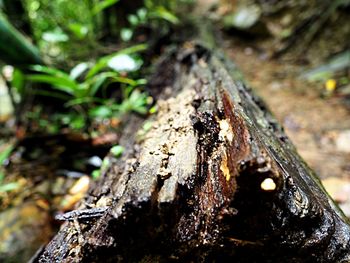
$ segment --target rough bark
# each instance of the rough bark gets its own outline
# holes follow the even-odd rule
[[[350,262],[350,228],[345,218],[325,192],[319,181],[298,155],[294,147],[264,105],[242,81],[235,67],[222,56],[207,50],[201,46],[187,42],[180,50],[172,52],[162,59],[157,70],[150,83],[152,93],[157,95],[158,112],[148,120],[152,122],[150,130],[143,129],[139,118],[135,118],[126,125],[120,144],[127,149],[119,160],[111,158],[111,164],[76,211],[57,217],[65,222],[58,233],[34,261],[39,262],[225,262],[229,260],[236,262]],[[268,177],[276,186],[264,190],[261,184]]]

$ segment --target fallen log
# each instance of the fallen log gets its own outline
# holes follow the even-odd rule
[[[110,163],[100,179],[90,190],[88,195],[76,210],[57,217],[66,221],[51,242],[34,258],[32,262],[225,262],[229,260],[236,262],[350,262],[350,228],[347,219],[329,197],[315,175],[299,156],[288,138],[262,102],[241,79],[236,68],[223,56],[194,43],[186,42],[181,49],[169,52],[161,61],[150,83],[150,91],[157,99],[158,112],[147,121],[151,129],[144,129],[141,118],[133,117],[126,125],[119,143],[126,149],[121,158],[117,159],[110,158]]]

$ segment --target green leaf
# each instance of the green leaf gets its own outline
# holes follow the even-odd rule
[[[154,7],[154,0],[144,0],[144,4],[147,9],[153,9]]]
[[[24,84],[25,84],[24,80],[24,76],[21,70],[15,68],[13,73],[13,77],[11,83],[12,86],[16,89],[19,94],[23,94],[24,92]]]
[[[148,113],[146,112],[148,112],[146,107],[143,105],[139,106],[134,106],[132,110],[140,114],[141,114],[143,115]]]
[[[49,97],[51,97],[59,99],[66,101],[71,99],[71,97],[70,95],[66,95],[58,92],[56,92],[45,90],[40,90],[36,89],[35,91],[34,89],[34,94],[37,95],[41,95]]]
[[[156,105],[154,106],[149,109],[149,113],[151,114],[155,114],[157,111],[157,106]]]
[[[129,14],[127,18],[128,20],[132,26],[137,26],[139,24],[139,20],[137,16],[133,14],[130,15]]]
[[[89,68],[90,64],[86,62],[82,62],[84,63],[80,63],[75,66],[70,72],[69,78],[70,77],[72,79],[76,79],[78,78]]]
[[[123,77],[119,77],[119,76],[117,77],[112,77],[112,82],[117,82],[127,84],[133,87],[140,85],[138,81],[139,80],[134,80],[129,78]]]
[[[107,64],[109,67],[118,72],[122,71],[129,72],[135,71],[139,69],[141,67],[142,63],[142,61],[134,59],[132,56],[125,54],[118,54],[110,59]]]
[[[45,66],[39,65],[34,65],[30,67],[32,70],[45,74],[30,74],[26,76],[28,80],[30,80],[36,82],[45,83],[49,84],[58,89],[62,91],[64,91],[72,95],[76,95],[76,92],[80,89],[81,89],[80,85],[66,73],[63,71],[53,68]]]
[[[95,15],[99,13],[103,10],[117,3],[118,2],[120,1],[118,0],[104,0],[102,1],[101,1],[96,4],[95,5],[92,10],[92,14]]]
[[[131,40],[131,39],[133,35],[133,30],[132,30],[129,28],[122,28],[120,34],[121,39],[126,42],[130,40]]]
[[[65,103],[64,106],[67,107],[71,107],[76,105],[80,105],[81,104],[94,102],[95,99],[91,97],[79,97],[81,98],[72,99]]]
[[[150,13],[150,18],[160,18],[169,22],[173,24],[177,24],[179,23],[179,19],[172,13],[166,9],[162,6],[158,6],[151,12]]]
[[[330,78],[337,72],[344,69],[349,68],[350,68],[350,50],[347,50],[332,58],[329,62],[324,64],[301,75],[301,79],[306,79],[310,81],[316,81],[320,80],[323,81]]]
[[[105,105],[101,105],[91,109],[89,112],[89,116],[96,118],[108,118],[112,116],[113,111],[109,107]]]
[[[72,118],[71,122],[69,124],[70,128],[77,130],[78,130],[82,129],[85,125],[85,120],[84,116],[74,116],[76,117]]]
[[[133,111],[137,112],[141,114],[146,114],[147,112],[147,95],[144,93],[142,93],[138,90],[134,90],[127,99],[124,100],[121,105],[121,111],[125,113],[126,112]]]
[[[4,172],[0,170],[0,184],[1,184],[5,177],[5,176]]]
[[[102,72],[104,73],[100,73],[94,77],[94,78],[87,81],[86,83],[91,86],[89,93],[90,96],[95,96],[97,92],[101,87],[101,86],[107,82],[107,80],[111,83],[115,82],[120,83],[126,84],[132,87],[134,87],[147,84],[145,79],[134,80],[126,77],[124,77],[118,76],[118,73],[114,72]]]
[[[107,56],[100,58],[96,63],[89,71],[86,78],[91,78],[104,68],[107,67],[108,61],[113,57],[120,54],[131,54],[146,50],[148,46],[146,45],[148,44],[137,44],[139,45],[132,46],[111,54]]]
[[[123,146],[117,145],[115,146],[113,146],[110,150],[110,151],[114,156],[118,158],[119,157],[121,156],[125,149]]]
[[[59,42],[66,42],[70,39],[69,38],[60,28],[57,28],[53,31],[44,32],[42,36],[42,39],[48,42],[56,43]]]
[[[101,169],[105,169],[110,165],[110,161],[108,157],[105,157],[102,162]]]
[[[24,68],[31,64],[39,64],[43,63],[39,53],[38,49],[31,44],[26,37],[25,37],[10,24],[5,17],[1,11],[0,13],[0,54],[1,60],[8,64]]]
[[[100,170],[94,170],[91,175],[94,180],[95,180],[100,177],[101,173],[100,174]]]
[[[73,33],[76,38],[80,39],[84,39],[87,35],[89,31],[89,30],[87,26],[79,23],[72,23],[68,25],[69,30]]]
[[[0,185],[0,192],[6,192],[15,190],[20,187],[19,183],[15,182],[11,183],[9,183],[2,185]]]
[[[140,21],[144,23],[145,21],[146,23],[147,15],[147,9],[145,8],[141,8],[137,10],[137,15]]]
[[[106,82],[106,81],[108,78],[108,76],[102,76],[104,75],[100,76],[99,76],[95,79],[93,84],[90,89],[89,94],[91,96],[95,96],[96,94],[99,90]]]
[[[115,72],[104,72],[97,75],[92,79],[91,80],[87,80],[87,82],[90,87],[89,94],[91,96],[95,96],[98,91],[101,87],[106,81],[109,78],[114,77],[119,75]]]
[[[50,85],[54,88],[58,90],[63,91],[67,93],[75,96],[77,91],[79,88],[79,84],[74,81],[59,77],[41,74],[31,74],[26,76],[26,79],[33,82],[45,83]]]
[[[136,85],[134,86],[139,86],[146,85],[147,84],[147,80],[145,79],[137,79],[139,80],[134,80],[136,81]]]
[[[4,162],[10,155],[14,148],[14,145],[12,144],[8,146],[1,152],[0,153],[0,164],[1,166]]]
[[[32,65],[30,68],[31,70],[36,71],[42,73],[46,73],[46,74],[58,77],[64,78],[68,80],[71,80],[70,76],[65,72],[58,69],[52,68],[53,67],[49,67],[42,65]]]

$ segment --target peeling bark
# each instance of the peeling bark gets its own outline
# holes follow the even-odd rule
[[[158,112],[148,120],[152,122],[151,129],[144,131],[140,119],[133,119],[126,127],[119,143],[127,149],[119,160],[111,158],[111,164],[81,204],[77,211],[59,219],[67,220],[58,233],[37,258],[37,262],[223,262],[230,260],[237,262],[350,262],[350,228],[346,219],[326,193],[314,174],[301,159],[281,128],[262,103],[237,75],[237,69],[222,56],[192,43],[187,43],[177,52],[172,52],[163,58],[150,82],[150,90],[158,99]],[[261,185],[267,179],[270,184],[267,188]],[[138,129],[136,134],[129,133]]]

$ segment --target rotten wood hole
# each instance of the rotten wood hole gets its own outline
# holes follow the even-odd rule
[[[178,51],[169,52],[160,62],[150,82],[150,91],[158,101],[158,112],[148,120],[152,122],[151,130],[142,130],[142,119],[134,116],[124,128],[120,142],[126,149],[121,159],[114,159],[99,181],[91,189],[89,194],[76,210],[57,218],[67,221],[53,239],[33,261],[38,262],[222,262],[229,260],[240,262],[350,262],[350,228],[345,218],[324,191],[318,180],[297,154],[289,140],[261,101],[237,76],[237,69],[221,55],[194,44],[187,45]]]

